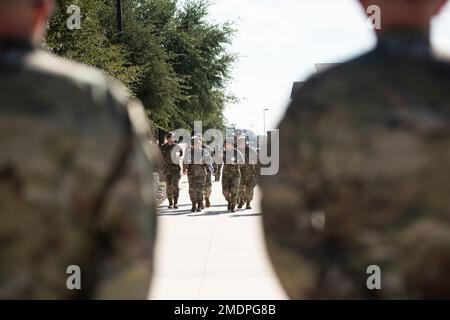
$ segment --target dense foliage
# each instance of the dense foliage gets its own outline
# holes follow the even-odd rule
[[[166,130],[172,130],[176,128],[192,128],[194,120],[202,120],[205,128],[223,128],[225,124],[223,113],[225,105],[233,97],[227,93],[226,88],[235,56],[227,50],[235,31],[229,23],[215,24],[208,20],[209,3],[204,0],[187,0],[180,4],[175,0],[123,0],[123,18],[124,30],[122,38],[118,36],[116,19],[115,0],[58,0],[55,14],[49,25],[49,30],[46,42],[47,47],[56,54],[76,60],[102,69],[125,84],[133,94],[142,100],[148,112],[149,117],[156,127]],[[67,19],[72,15],[66,12],[69,5],[78,5],[81,9],[81,29],[70,30],[67,26]]]

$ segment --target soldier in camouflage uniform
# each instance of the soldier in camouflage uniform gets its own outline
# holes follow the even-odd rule
[[[53,1],[15,0],[0,0],[0,265],[0,299],[109,299],[113,298],[146,299],[152,270],[152,258],[155,228],[155,213],[154,192],[151,179],[152,165],[147,135],[149,131],[143,109],[139,102],[130,100],[127,92],[114,81],[107,78],[99,71],[58,58],[38,48],[53,5]],[[81,290],[68,290],[68,266],[77,265],[81,271]]]
[[[208,208],[211,206],[210,199],[212,192],[212,181],[213,167],[211,162],[211,167],[209,164],[207,167],[205,185],[204,192],[204,196],[205,202],[204,204],[202,200],[201,209]],[[197,136],[200,140],[202,144],[202,148],[209,154],[211,158],[214,157],[214,152],[211,147],[205,144],[202,135],[197,135]]]
[[[228,211],[235,212],[236,207],[240,181],[241,178],[240,165],[244,163],[244,158],[242,154],[235,148],[234,138],[227,138],[225,142],[225,148],[223,152],[223,161],[222,186],[222,191],[224,196],[227,201],[228,205]]]
[[[436,59],[431,51],[429,33],[431,16],[447,1],[363,0],[363,6],[378,4],[382,10],[382,28],[378,33],[378,45],[374,50],[363,56],[313,77],[299,90],[280,125],[280,173],[276,176],[263,178],[263,201],[264,223],[270,255],[279,276],[290,297],[302,299],[337,298],[375,298],[382,299],[405,298],[450,298],[450,180],[450,64]],[[369,290],[367,284],[370,275],[366,273],[370,266],[379,266],[381,270],[381,290]]]
[[[243,208],[245,202],[247,210],[252,209],[251,204],[254,194],[254,190],[256,186],[257,167],[258,159],[258,155],[255,149],[251,148],[248,144],[245,136],[238,137],[237,144],[238,149],[244,156],[245,164],[240,165],[241,177],[239,189],[238,202],[238,207],[239,209]]]
[[[208,152],[202,148],[202,140],[198,137],[194,137],[192,140],[191,147],[186,151],[183,163],[183,167],[184,173],[188,175],[189,189],[189,193],[192,204],[191,212],[201,212],[203,205],[203,196],[206,182],[207,168],[210,164],[210,157]]]
[[[222,169],[223,165],[221,164],[217,164],[215,170],[215,182],[216,182],[220,181],[221,177]]]
[[[179,160],[183,155],[183,151],[181,147],[173,141],[175,137],[173,133],[168,133],[166,136],[166,143],[161,146],[161,153],[163,158],[164,166],[164,172],[166,183],[166,193],[169,204],[168,209],[178,209],[179,187],[179,182],[181,178],[181,169],[180,165]],[[179,161],[174,163],[173,157]]]
[[[220,161],[221,156],[223,153],[223,144],[217,144],[215,147],[215,155],[214,168],[214,172],[215,182],[221,181],[220,180],[221,176],[222,168],[223,165],[221,159]]]

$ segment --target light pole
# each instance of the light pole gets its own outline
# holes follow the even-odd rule
[[[117,20],[118,38],[120,43],[123,43],[123,27],[122,8],[122,1],[120,0],[116,0],[116,14]]]
[[[264,135],[265,137],[267,133],[266,132],[266,120],[265,122],[266,118],[265,115],[266,111],[269,111],[269,109],[265,108],[267,109],[263,109],[263,125],[264,131]]]

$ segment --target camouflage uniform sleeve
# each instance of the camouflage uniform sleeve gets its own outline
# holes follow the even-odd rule
[[[314,172],[310,166],[310,160],[314,158],[315,153],[313,140],[309,139],[310,120],[315,114],[314,110],[316,106],[314,101],[311,97],[298,95],[288,109],[283,121],[279,124],[280,134],[280,169],[278,174],[274,176],[262,176],[261,183],[263,193],[262,204],[265,236],[270,256],[279,277],[289,296],[301,296],[305,298],[314,290],[320,269],[315,264],[314,256],[315,252],[314,247],[320,239],[320,234],[315,232],[311,224],[311,212],[305,210],[303,181],[308,175],[312,177]],[[309,141],[303,145],[302,141]]]
[[[206,149],[202,149],[204,150],[203,153],[203,162],[206,167],[209,167],[212,163],[212,158],[210,152]]]
[[[152,179],[153,155],[158,152],[157,147],[151,148],[148,137],[149,130],[142,106],[137,102],[128,102],[124,116],[128,128],[127,136],[121,160],[117,167],[112,170],[111,176],[107,184],[109,188],[102,202],[101,209],[101,218],[98,224],[99,234],[97,246],[102,246],[104,253],[100,259],[99,284],[95,291],[95,299],[147,299],[148,295],[152,270],[155,229],[156,225],[155,212],[154,188]]]

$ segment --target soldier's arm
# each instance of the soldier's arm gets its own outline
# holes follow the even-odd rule
[[[98,280],[95,297],[99,299],[146,299],[148,296],[153,264],[152,258],[156,223],[155,214],[154,187],[152,183],[152,160],[152,151],[146,137],[148,133],[146,121],[142,106],[136,103],[131,103],[128,108],[125,118],[128,125],[127,135],[117,166],[111,170],[111,175],[106,184],[105,191],[101,205],[101,218],[97,224],[99,239],[97,245],[99,255]]]
[[[210,153],[205,149],[204,148],[202,161],[204,166],[209,167],[209,166],[212,162],[212,159]]]

